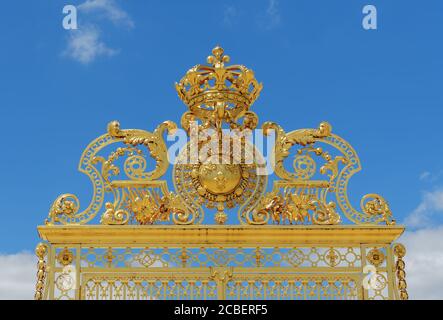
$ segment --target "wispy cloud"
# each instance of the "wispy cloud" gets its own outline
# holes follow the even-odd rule
[[[118,6],[116,0],[87,0],[77,7],[80,14],[78,16],[83,18],[79,22],[77,30],[69,30],[66,47],[63,52],[63,55],[83,64],[88,64],[94,61],[99,57],[103,56],[110,57],[117,54],[120,50],[109,47],[104,41],[102,35],[102,31],[96,20],[107,20],[111,22],[115,25],[130,28],[134,28],[134,23],[129,14]]]
[[[433,183],[439,180],[443,175],[443,170],[441,170],[437,172],[423,171],[419,176],[419,180],[425,182],[429,182]]]
[[[264,14],[259,15],[258,20],[259,26],[265,29],[269,30],[274,28],[280,25],[281,23],[281,16],[279,8],[279,4],[278,0],[268,0],[266,9],[264,13]]]
[[[405,220],[405,224],[410,227],[417,228],[430,227],[433,223],[433,218],[437,218],[443,215],[443,189],[439,189],[434,191],[427,191],[423,193],[421,201],[419,205],[407,216]]]
[[[118,6],[115,0],[88,0],[77,7],[82,12],[94,14],[98,14],[99,16],[112,22],[117,25],[123,25],[131,28],[135,25],[129,14]]]
[[[5,255],[0,254],[0,300],[33,299],[36,281],[36,266],[37,260],[34,254],[27,252]]]
[[[429,171],[425,171],[423,172],[419,175],[419,179],[422,180],[427,180],[431,175]]]
[[[238,17],[238,11],[236,7],[232,6],[226,6],[223,12],[223,25],[228,26],[226,27],[231,27],[235,24]]]
[[[97,27],[93,26],[89,26],[81,29],[71,31],[67,45],[67,47],[64,54],[81,63],[87,64],[93,61],[100,56],[112,56],[116,54],[117,50],[108,47],[100,38],[100,31]]]
[[[280,24],[281,20],[280,13],[278,8],[278,4],[279,5],[277,0],[269,0],[268,7],[266,11],[266,13],[269,19],[270,24],[273,26]]]

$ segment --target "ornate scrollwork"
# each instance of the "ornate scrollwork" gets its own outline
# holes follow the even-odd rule
[[[293,164],[295,175],[297,179],[306,180],[310,179],[315,174],[316,170],[316,163],[312,158],[311,156],[307,154],[308,155],[297,155],[294,160]]]
[[[102,216],[101,220],[101,224],[108,225],[123,225],[127,224],[130,218],[130,214],[125,210],[120,209],[116,210],[115,205],[114,203],[108,202],[105,205],[106,210]]]
[[[235,121],[231,122],[230,121],[230,125],[231,129],[235,129],[240,131],[247,130],[251,130],[255,129],[258,125],[259,120],[257,114],[254,112],[250,111],[246,111],[244,114],[240,114]],[[242,117],[243,121],[240,125],[239,120]]]
[[[160,196],[157,192],[151,192],[149,189],[141,195],[131,199],[129,203],[129,208],[134,214],[135,218],[139,224],[144,225],[149,224],[153,224],[157,221],[169,221],[169,209],[166,205],[166,200]]]
[[[285,132],[278,124],[271,122],[267,122],[263,124],[263,131],[265,135],[269,135],[271,129],[275,131],[275,143],[273,165],[276,175],[285,180],[296,180],[298,177],[297,173],[291,173],[286,170],[283,163],[290,153],[290,149],[295,145],[307,146],[316,142],[318,138],[322,138],[330,135],[332,128],[327,122],[322,122],[318,129],[304,129],[293,131],[287,134]]]
[[[157,191],[150,188],[141,188],[141,189],[128,186],[125,192],[124,201],[128,210],[133,214],[133,218],[138,224],[145,225],[150,225],[159,222],[163,222],[170,221],[172,219],[175,224],[187,224],[192,223],[190,212],[182,202],[178,196],[171,192],[163,192],[163,196]],[[120,217],[121,224],[127,223],[130,214],[124,210],[115,211],[113,205],[109,204],[108,214],[109,214],[111,221],[115,221],[115,216],[119,214],[123,216]]]
[[[356,223],[376,224],[383,221],[387,224],[395,224],[391,212],[385,200],[379,195],[371,194],[362,198],[362,212],[355,210],[350,203],[347,194],[347,187],[350,177],[361,169],[360,162],[357,155],[350,145],[340,137],[331,133],[331,126],[323,122],[318,129],[303,129],[287,133],[277,124],[267,121],[263,126],[264,132],[267,136],[272,128],[275,132],[275,149],[273,163],[276,175],[288,182],[298,184],[303,180],[310,184],[315,182],[313,178],[317,171],[316,161],[312,155],[322,158],[326,162],[320,167],[319,174],[327,176],[329,181],[326,190],[335,193],[336,203],[347,218]],[[294,172],[289,172],[284,166],[284,160],[290,155],[290,150],[295,144],[303,147],[298,150],[293,163]],[[323,149],[322,144],[331,146],[340,154],[334,155]],[[323,207],[317,212],[335,212],[334,216],[338,214],[335,207]],[[320,203],[327,203],[325,192]]]
[[[342,221],[340,216],[336,211],[336,203],[332,202],[324,203],[320,201],[316,200],[315,203],[317,206],[313,213],[312,218],[313,223],[319,225],[333,225],[338,224]]]
[[[266,162],[259,147],[262,137],[257,129],[254,136],[249,133],[259,125],[258,116],[250,109],[262,89],[253,72],[242,65],[225,66],[229,59],[218,46],[208,60],[209,66],[199,65],[190,69],[176,86],[178,95],[190,109],[181,116],[181,125],[190,138],[175,160],[169,158],[164,135],[175,130],[177,125],[167,120],[151,132],[137,129],[122,129],[117,121],[109,123],[106,134],[95,139],[85,150],[80,160],[79,170],[90,178],[94,191],[91,203],[82,212],[78,198],[73,194],[62,194],[51,205],[47,223],[69,226],[39,226],[40,237],[54,241],[54,248],[42,243],[37,246],[38,268],[35,298],[112,298],[120,299],[203,298],[264,298],[287,299],[313,297],[330,299],[341,298],[408,298],[404,260],[405,248],[401,245],[389,245],[403,231],[402,227],[380,226],[339,226],[343,223],[368,224],[395,224],[389,206],[385,199],[376,194],[368,194],[361,199],[361,208],[354,209],[348,197],[348,182],[361,168],[359,157],[350,144],[333,133],[330,125],[324,121],[316,128],[285,132],[276,122],[263,123],[264,134],[268,136],[275,130],[275,145],[270,164]],[[375,272],[375,279],[367,290],[362,281],[362,275],[369,265]],[[220,226],[186,226],[206,223],[211,220],[220,225],[238,222],[244,227]],[[172,174],[173,189],[169,189],[167,180],[161,180],[168,172],[169,163],[174,163]],[[267,192],[269,165],[273,165],[275,176],[272,188]],[[77,226],[91,221],[95,217],[100,217],[101,226]],[[70,273],[74,270],[79,277],[76,282]]]
[[[52,224],[56,223],[67,224],[84,224],[93,219],[102,207],[105,193],[105,187],[103,179],[100,172],[94,165],[93,159],[97,154],[101,150],[107,146],[119,141],[106,134],[97,138],[89,144],[81,156],[79,164],[79,171],[85,174],[90,178],[93,188],[93,193],[92,200],[85,210],[79,212],[80,204],[77,197],[72,194],[63,194],[56,199],[50,209],[49,215],[46,224]],[[75,210],[71,210],[70,205],[64,207],[65,200],[74,202],[75,206]]]
[[[106,202],[105,211],[101,217],[101,223],[112,225],[125,224],[135,222],[143,224],[170,222],[177,224],[199,223],[203,221],[204,213],[203,206],[209,209],[216,209],[215,221],[221,225],[227,221],[225,210],[240,207],[238,211],[239,221],[244,224],[264,224],[270,222],[336,224],[341,222],[340,212],[352,222],[362,224],[395,223],[387,203],[380,195],[370,194],[361,199],[361,210],[355,210],[348,199],[347,187],[350,177],[361,169],[359,158],[353,149],[345,140],[334,134],[329,123],[323,121],[318,128],[297,130],[286,133],[277,123],[265,122],[262,127],[266,136],[275,131],[274,155],[271,159],[275,174],[280,178],[280,185],[286,185],[291,191],[275,187],[270,195],[264,197],[268,176],[256,172],[264,166],[263,157],[252,144],[255,162],[251,164],[209,163],[199,158],[197,162],[187,162],[179,157],[174,168],[173,177],[175,193],[170,193],[167,187],[158,194],[148,182],[155,182],[166,174],[169,164],[167,147],[163,137],[164,132],[172,133],[177,127],[172,121],[165,121],[152,132],[136,129],[121,129],[117,120],[108,124],[108,133],[96,139],[87,147],[80,161],[79,169],[90,177],[94,192],[92,201],[86,209],[81,212],[78,198],[72,194],[63,194],[56,199],[50,209],[47,224],[84,224],[96,216],[104,204],[105,194],[111,193],[114,199]],[[216,47],[208,59],[209,65],[199,65],[190,69],[176,86],[179,96],[190,109],[181,117],[181,126],[191,135],[192,122],[198,120],[196,129],[215,128],[215,133],[206,140],[197,135],[197,143],[191,139],[186,148],[197,154],[216,136],[222,136],[222,129],[229,127],[236,130],[230,137],[230,144],[248,139],[243,135],[258,126],[258,116],[249,109],[260,93],[262,86],[256,79],[252,71],[241,65],[224,66],[229,60],[220,47]],[[293,162],[293,170],[284,168],[284,163],[294,146],[298,147]],[[141,183],[134,186],[114,183],[123,171],[129,181]],[[121,145],[105,157],[99,152],[115,142]],[[155,168],[149,171],[144,146],[155,161]],[[236,155],[231,152],[227,154],[207,154],[211,156],[232,158]]]
[[[162,136],[166,129],[170,134],[177,128],[176,124],[171,121],[166,121],[157,127],[153,133],[144,130],[132,129],[121,130],[120,125],[117,121],[113,121],[108,126],[108,132],[111,137],[122,139],[124,143],[133,146],[144,145],[149,149],[151,157],[156,161],[156,166],[153,171],[145,173],[137,171],[135,176],[133,171],[126,169],[133,178],[140,180],[154,180],[159,178],[165,174],[169,165],[167,149],[166,145]],[[136,158],[140,161],[139,157]]]
[[[60,221],[59,217],[63,215],[69,217],[73,217],[78,213],[79,207],[79,200],[75,195],[71,194],[63,194],[56,199],[51,206],[48,218],[46,221],[46,224],[53,223]]]
[[[265,224],[270,220],[274,223],[278,224],[287,222],[290,224],[305,224],[309,223],[321,225],[331,225],[340,223],[340,217],[335,210],[336,205],[332,202],[324,203],[318,199],[314,194],[292,193],[287,193],[283,196],[275,191],[267,194],[262,200],[261,205],[252,213],[252,219],[248,222],[251,224]]]
[[[163,176],[167,169],[169,164],[167,154],[167,149],[162,136],[165,130],[172,132],[176,129],[176,125],[170,121],[166,121],[157,127],[157,129],[152,133],[142,130],[121,130],[118,122],[114,121],[108,125],[108,134],[103,135],[93,141],[85,150],[80,160],[79,171],[86,174],[90,177],[93,188],[93,196],[92,201],[86,209],[80,212],[80,204],[78,198],[73,194],[64,194],[58,197],[51,206],[48,218],[46,221],[47,224],[59,223],[64,224],[83,224],[93,219],[102,207],[104,201],[105,193],[113,191],[110,184],[110,176],[120,174],[120,169],[113,163],[119,158],[127,154],[131,156],[141,164],[144,164],[140,159],[142,152],[134,147],[139,145],[143,145],[147,147],[152,158],[157,162],[154,170],[150,172],[143,172],[136,170],[134,165],[131,166],[129,162],[126,163],[125,172],[131,179],[138,180],[153,180]],[[107,159],[97,154],[110,144],[122,142],[129,146],[122,148],[117,148]],[[96,168],[96,163],[102,163],[102,167],[100,171]]]
[[[386,222],[387,225],[391,225],[395,224],[395,220],[392,219],[392,213],[390,209],[388,204],[384,198],[379,195],[375,194],[369,194],[364,196],[361,200],[361,207],[364,213],[370,216],[376,216],[381,217],[382,220]]]
[[[120,169],[115,163],[118,159],[128,154],[131,157],[141,157],[142,151],[138,149],[131,147],[127,147],[123,148],[119,147],[113,152],[111,152],[107,159],[101,156],[95,156],[92,160],[93,165],[100,163],[102,164],[101,174],[104,180],[106,189],[107,191],[111,191],[111,176],[116,176],[120,173]],[[125,173],[129,176],[127,172],[125,166]],[[146,165],[143,169],[143,172],[146,167]]]
[[[323,165],[320,169],[320,173],[323,174],[327,174],[327,172],[329,172],[328,176],[331,184],[339,174],[339,163],[345,164],[347,163],[347,159],[345,157],[341,156],[337,156],[333,159],[328,155],[330,154],[325,154],[325,157],[327,161],[327,163]]]

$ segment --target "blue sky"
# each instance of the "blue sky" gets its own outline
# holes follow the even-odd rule
[[[78,160],[87,143],[104,132],[109,121],[118,119],[124,128],[154,129],[161,121],[168,119],[178,122],[186,108],[176,95],[174,85],[191,66],[202,62],[216,44],[223,46],[233,62],[250,66],[264,86],[261,96],[252,108],[262,119],[276,121],[288,130],[316,126],[325,119],[332,124],[334,132],[348,140],[358,152],[364,169],[350,181],[351,196],[356,207],[361,196],[371,192],[378,192],[388,199],[397,221],[426,221],[426,225],[411,222],[411,229],[442,223],[439,213],[443,210],[443,194],[441,188],[443,148],[441,143],[443,47],[441,36],[443,24],[443,3],[439,1],[320,1],[316,0],[294,1],[103,1],[104,7],[87,8],[83,1],[7,1],[0,12],[2,46],[0,52],[0,117],[2,121],[3,145],[0,161],[2,170],[1,197],[0,252],[7,253],[33,249],[38,240],[36,226],[44,221],[51,203],[61,193],[70,192],[78,194],[83,205],[89,202],[89,179],[77,171]],[[89,32],[86,45],[62,27],[62,9],[65,4],[84,5],[78,14],[80,31]],[[364,30],[361,25],[363,6],[369,3],[376,5],[378,12],[378,30]]]

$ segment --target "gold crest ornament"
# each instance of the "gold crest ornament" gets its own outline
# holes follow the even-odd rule
[[[174,86],[185,110],[179,119],[181,128],[172,121],[162,121],[153,131],[123,128],[118,121],[111,121],[102,135],[93,140],[85,149],[79,161],[79,171],[90,178],[92,192],[90,202],[84,206],[75,194],[65,193],[56,198],[50,207],[45,224],[37,227],[42,241],[35,250],[38,260],[37,270],[36,299],[298,299],[408,299],[404,259],[405,247],[395,242],[404,231],[404,226],[396,225],[389,203],[381,196],[372,192],[352,202],[348,194],[349,180],[361,170],[360,159],[351,145],[337,134],[330,123],[320,120],[311,127],[289,131],[271,120],[261,123],[258,116],[252,109],[264,87],[251,69],[240,64],[232,64],[222,48],[217,45],[204,63],[193,66]],[[174,145],[176,136],[186,138],[181,146]],[[377,281],[362,281],[366,274],[370,280],[374,275]]]

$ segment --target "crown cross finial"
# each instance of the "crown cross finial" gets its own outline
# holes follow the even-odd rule
[[[207,61],[208,63],[214,65],[212,66],[216,68],[220,68],[224,67],[224,63],[225,63],[229,62],[230,58],[228,55],[224,55],[224,49],[221,47],[217,45],[212,51],[213,55],[209,56],[208,55]]]

